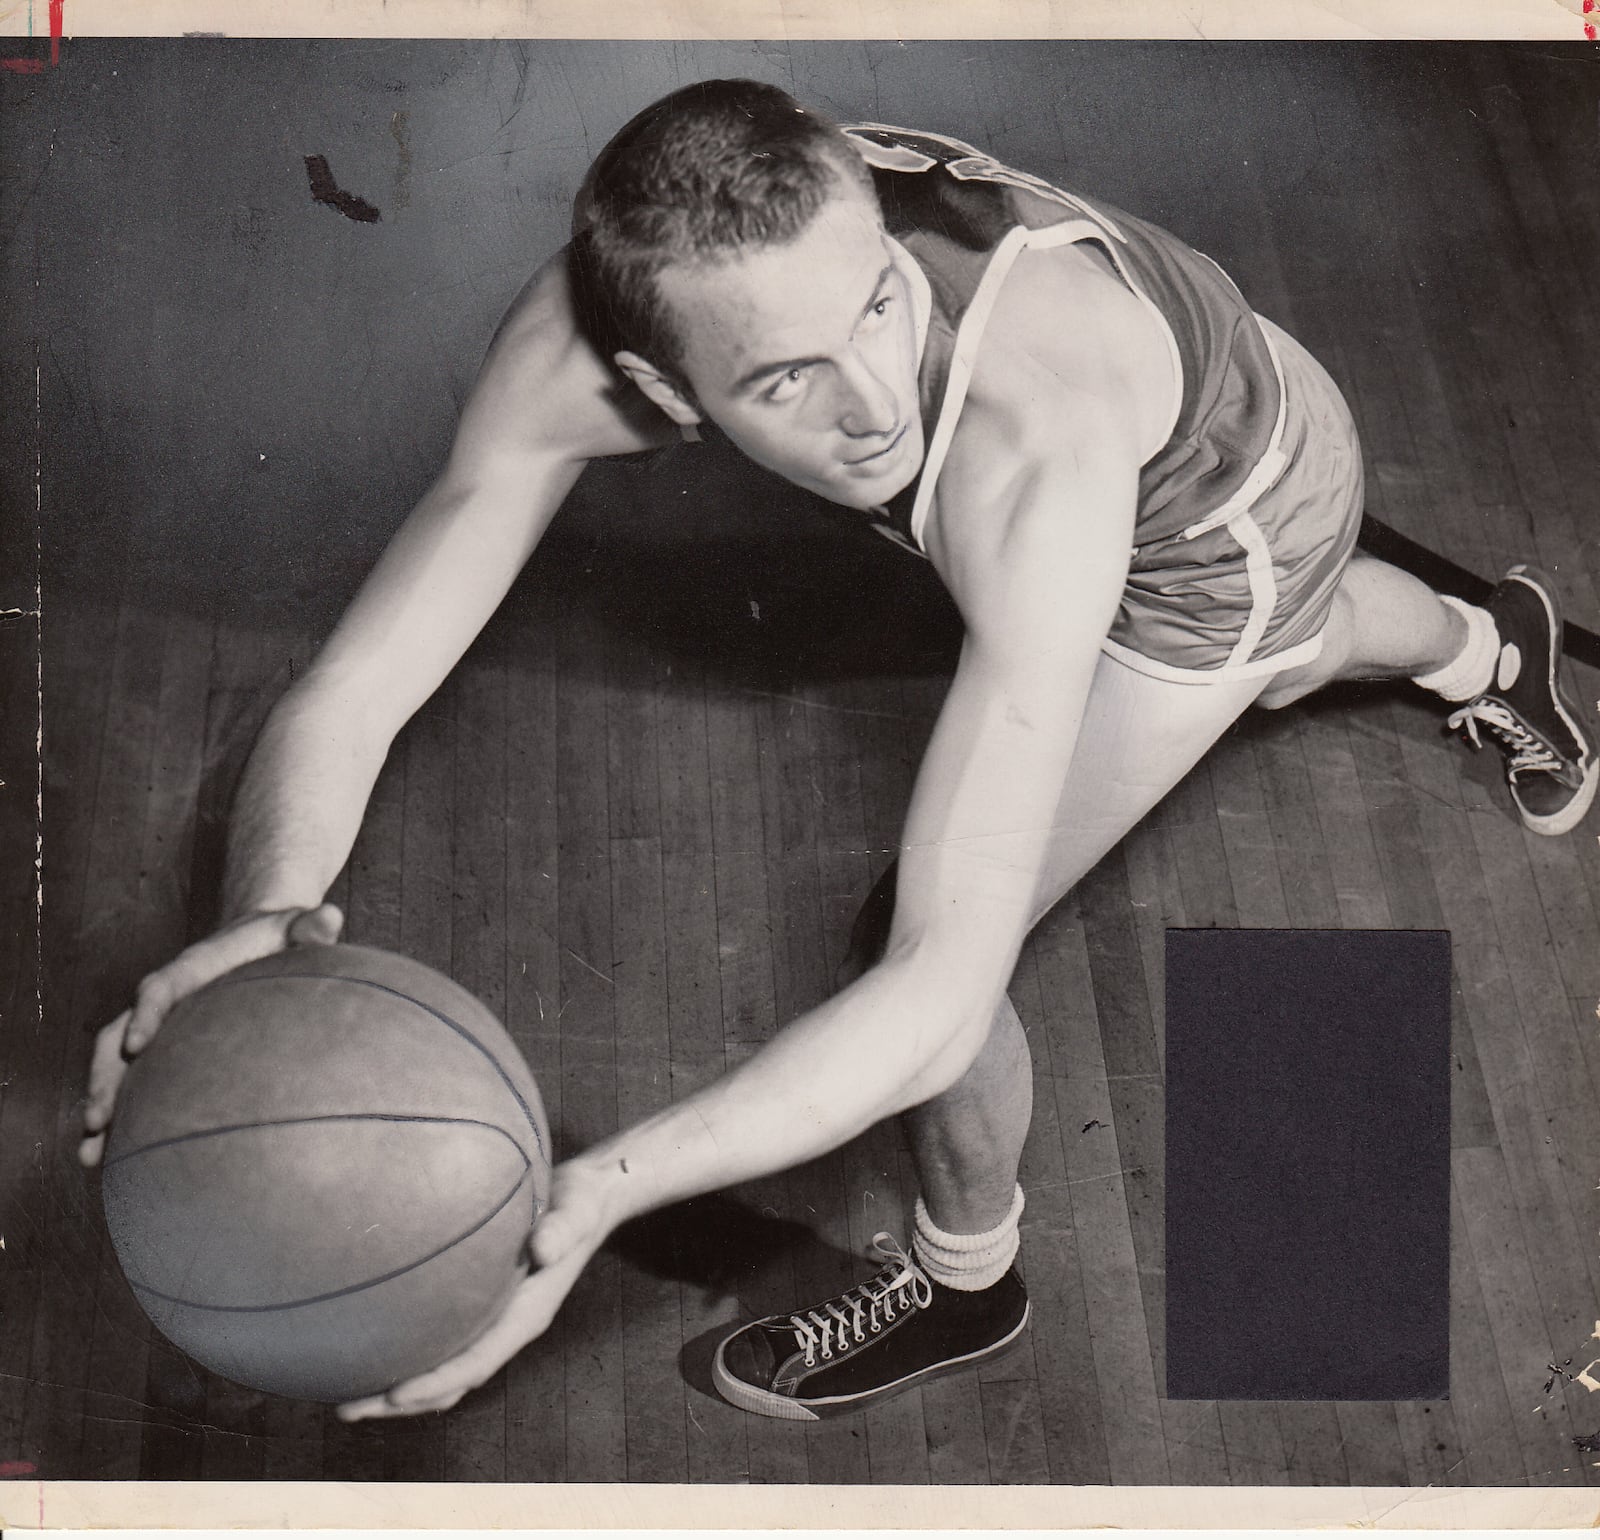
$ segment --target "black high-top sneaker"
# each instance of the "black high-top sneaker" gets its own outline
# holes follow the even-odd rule
[[[712,1369],[716,1389],[733,1405],[762,1415],[793,1420],[815,1420],[861,1408],[939,1376],[951,1374],[1004,1354],[1019,1343],[1029,1321],[1030,1305],[1015,1267],[993,1286],[980,1291],[959,1291],[935,1283],[885,1231],[873,1240],[874,1249],[888,1264],[872,1279],[826,1301],[793,1314],[769,1316],[731,1333],[718,1347]]]
[[[1594,746],[1580,723],[1578,712],[1559,685],[1562,625],[1550,580],[1534,568],[1519,565],[1494,589],[1484,606],[1493,618],[1500,642],[1494,677],[1486,691],[1451,714],[1447,725],[1464,730],[1476,748],[1481,745],[1480,726],[1490,731],[1505,757],[1509,791],[1524,823],[1532,831],[1553,836],[1569,831],[1583,818],[1596,794],[1597,762]]]

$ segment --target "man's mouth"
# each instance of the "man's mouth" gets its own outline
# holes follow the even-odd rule
[[[910,426],[909,422],[902,426],[884,448],[871,454],[856,459],[845,461],[847,465],[854,466],[869,465],[890,455],[900,445]]]

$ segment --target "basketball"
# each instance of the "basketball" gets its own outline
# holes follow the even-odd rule
[[[341,944],[297,947],[239,968],[179,1003],[126,1075],[105,1154],[102,1196],[109,1233],[126,1279],[158,1330],[193,1359],[237,1383],[286,1396],[332,1402],[376,1394],[449,1358],[483,1332],[527,1269],[525,1239],[547,1200],[551,1165],[548,1126],[535,1082],[508,1033],[479,1001],[453,981],[415,961],[374,949]]]

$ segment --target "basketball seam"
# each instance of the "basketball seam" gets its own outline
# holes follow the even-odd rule
[[[536,1118],[522,1094],[493,1053],[468,1030],[438,1009],[398,989],[370,980],[339,975],[274,973],[250,978],[225,978],[218,981],[212,988],[237,987],[251,984],[277,982],[285,980],[348,983],[376,989],[412,1004],[435,1018],[463,1038],[488,1061],[513,1097],[526,1118],[542,1157],[548,1162],[551,1156],[545,1149]]]
[[[532,1168],[524,1154],[525,1168],[509,1191],[488,1213],[466,1230],[423,1256],[390,1271],[338,1289],[307,1297],[269,1304],[255,1305],[228,1305],[207,1303],[168,1294],[127,1275],[129,1284],[138,1292],[182,1307],[217,1313],[270,1313],[301,1308],[358,1293],[390,1281],[422,1266],[467,1240],[490,1223],[516,1196],[528,1179]]]
[[[497,1124],[478,1119],[444,1115],[342,1112],[279,1118],[212,1126],[157,1140],[129,1151],[122,1152],[105,1162],[105,1169],[153,1151],[192,1141],[244,1131],[318,1123],[349,1121],[375,1121],[399,1123],[432,1123],[480,1127],[501,1135],[516,1150],[526,1166],[531,1164],[526,1153],[511,1132]]]

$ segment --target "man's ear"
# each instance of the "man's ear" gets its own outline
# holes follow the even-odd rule
[[[642,392],[674,422],[681,427],[694,427],[702,422],[702,415],[691,403],[677,385],[637,353],[623,349],[614,355],[616,364]]]

